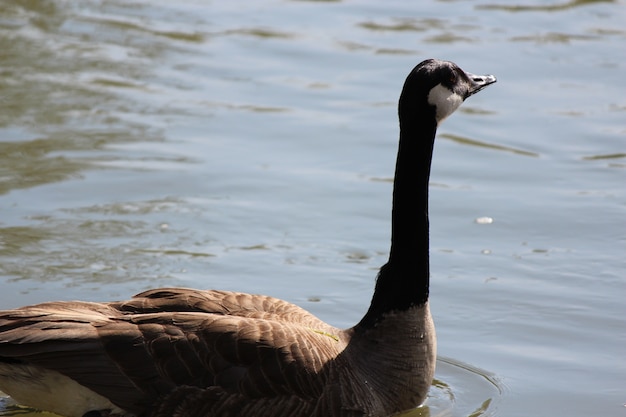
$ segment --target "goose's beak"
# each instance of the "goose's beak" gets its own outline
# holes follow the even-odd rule
[[[484,88],[491,84],[495,83],[497,80],[495,76],[491,75],[477,75],[465,72],[470,81],[470,87],[466,98],[480,91]]]

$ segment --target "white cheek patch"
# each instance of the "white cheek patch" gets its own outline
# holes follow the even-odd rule
[[[454,112],[463,102],[463,97],[447,88],[441,84],[439,84],[432,88],[429,93],[427,98],[430,105],[435,106],[436,110],[436,121],[439,123]]]

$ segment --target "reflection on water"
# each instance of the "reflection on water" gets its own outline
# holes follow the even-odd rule
[[[175,270],[172,263],[169,270],[162,270],[160,264],[153,261],[156,256],[167,255],[172,260],[182,256],[212,256],[208,253],[189,252],[179,249],[167,249],[172,244],[167,223],[158,223],[162,216],[178,211],[183,202],[173,199],[149,201],[86,207],[78,209],[63,209],[56,216],[30,217],[32,226],[0,227],[0,255],[4,260],[0,266],[0,273],[8,278],[8,283],[22,280],[43,282],[60,281],[72,286],[80,285],[93,286],[95,291],[102,282],[119,283],[141,282],[150,276],[153,284],[172,285],[174,281],[170,273]],[[98,242],[108,242],[94,251]],[[137,242],[150,242],[148,247]]]
[[[62,181],[79,180],[89,171],[101,171],[103,176],[113,176],[110,170],[186,162],[184,158],[120,151],[116,148],[130,144],[162,141],[160,130],[148,125],[151,114],[159,115],[161,110],[145,104],[137,106],[137,97],[153,94],[145,85],[151,74],[147,59],[156,59],[179,42],[201,42],[202,35],[152,28],[142,17],[132,18],[138,11],[137,7],[120,4],[100,5],[90,11],[68,3],[7,1],[0,4],[0,48],[2,59],[0,86],[0,126],[3,130],[0,139],[0,195]],[[153,265],[151,258],[134,250],[136,240],[162,235],[161,230],[146,221],[150,212],[161,212],[175,205],[175,201],[148,201],[140,204],[132,217],[117,211],[66,208],[70,197],[80,199],[80,194],[59,193],[46,196],[27,208],[31,211],[50,206],[62,211],[26,214],[18,208],[6,210],[0,222],[0,274],[12,282],[24,280],[59,281],[68,286],[137,281],[149,276],[157,280],[172,277]],[[116,191],[106,184],[102,194]],[[108,241],[98,249],[97,241]]]
[[[444,133],[439,135],[439,138],[448,139],[461,144],[486,148],[500,151],[511,152],[520,155],[535,157],[540,156],[537,153],[501,145],[498,144],[488,143],[478,140],[460,136],[459,135],[449,134]]]
[[[397,417],[487,417],[494,416],[497,405],[504,390],[504,386],[492,375],[486,371],[450,358],[439,357],[437,363],[437,372],[427,399],[424,405],[408,412],[398,414]],[[49,413],[45,413],[15,404],[8,397],[0,397],[0,416],[11,416],[18,415],[26,417],[53,417],[56,415]]]
[[[121,133],[99,131],[93,132],[61,129],[57,131],[34,133],[35,139],[6,138],[8,142],[0,142],[0,163],[3,169],[0,179],[0,195],[16,189],[27,188],[74,178],[83,170],[94,168],[94,163],[107,161],[107,155],[94,153],[94,151],[101,151],[108,145],[133,140],[129,133],[134,131],[135,140],[144,140],[147,136],[144,129],[130,129]],[[50,104],[42,103],[40,111],[45,112]],[[30,111],[38,111],[35,106]],[[46,130],[42,128],[37,130]]]
[[[616,0],[572,0],[555,4],[540,4],[536,5],[522,4],[486,4],[477,6],[478,9],[493,10],[502,10],[512,12],[518,12],[539,11],[548,12],[561,11],[581,6],[583,6],[595,3],[612,3]]]
[[[80,28],[89,17],[79,18],[68,3],[58,8],[55,2],[27,2],[7,1],[0,4],[0,48],[2,59],[0,86],[0,128],[6,128],[0,141],[0,195],[16,189],[32,187],[75,177],[98,161],[108,157],[103,152],[109,145],[159,138],[157,133],[132,118],[133,110],[115,94],[115,90],[132,88],[142,83],[141,77],[147,73],[138,56],[148,53],[145,47],[134,46],[123,37],[117,40],[107,39],[114,30],[92,32],[92,28],[80,34]],[[159,48],[151,48],[151,54],[158,53]]]

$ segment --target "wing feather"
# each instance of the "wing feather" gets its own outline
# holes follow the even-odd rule
[[[0,313],[0,360],[21,362],[60,372],[110,400],[123,409],[139,413],[180,386],[206,387],[217,386],[224,392],[248,398],[259,398],[292,395],[301,398],[311,398],[320,394],[324,380],[312,377],[341,349],[341,340],[328,335],[339,332],[297,306],[275,298],[222,291],[201,291],[168,288],[146,291],[127,301],[105,304],[73,302],[48,303]]]

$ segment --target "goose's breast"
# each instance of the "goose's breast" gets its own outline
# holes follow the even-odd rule
[[[131,414],[127,414],[104,397],[85,387],[58,372],[32,365],[13,363],[0,363],[0,379],[3,390],[19,403],[28,404],[32,407],[43,410],[48,410],[67,417],[81,417],[90,410],[110,410],[112,415],[131,417]]]

